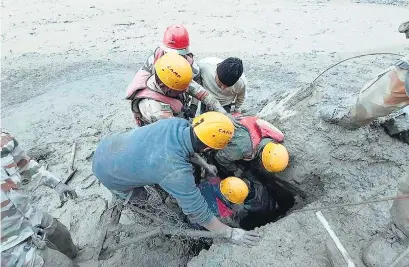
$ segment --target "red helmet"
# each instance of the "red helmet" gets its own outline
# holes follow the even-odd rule
[[[181,24],[175,24],[167,27],[164,34],[163,41],[163,49],[167,52],[171,51],[176,52],[181,55],[185,55],[189,53],[189,47],[190,43],[189,34],[186,28]]]

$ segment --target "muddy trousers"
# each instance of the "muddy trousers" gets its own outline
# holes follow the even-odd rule
[[[409,198],[404,198],[406,199],[401,199],[395,200],[390,211],[393,223],[409,238]],[[401,180],[398,189],[398,195],[409,195],[409,171],[406,171]]]
[[[394,66],[392,66],[385,70],[372,80],[366,84],[360,92],[356,104],[351,108],[350,113],[351,123],[356,124],[358,127],[364,125],[368,124],[377,118],[388,115],[403,108],[409,104],[409,55],[407,55]]]
[[[77,248],[73,242],[70,233],[64,225],[56,219],[53,219],[51,224],[47,227],[43,229],[45,233],[45,238],[43,239],[36,237],[30,238],[14,247],[2,252],[2,257],[4,256],[8,258],[6,261],[5,267],[24,267],[28,266],[33,267],[53,267],[57,266],[62,267],[74,267],[76,266],[71,259],[77,255]]]

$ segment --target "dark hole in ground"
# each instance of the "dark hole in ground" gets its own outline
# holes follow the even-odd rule
[[[262,183],[266,187],[268,194],[268,198],[276,202],[276,208],[263,213],[259,212],[248,212],[245,217],[240,218],[240,227],[246,230],[252,230],[256,228],[278,220],[286,216],[292,209],[298,209],[306,204],[306,200],[307,198],[304,192],[296,186],[288,182],[281,179],[275,175],[256,168],[254,162],[243,162],[242,167],[245,170],[241,178],[245,178],[249,180],[256,180]],[[221,166],[217,166],[219,171],[219,176],[222,177],[234,176],[233,173],[226,172]],[[212,164],[216,164],[215,162],[211,162]]]
[[[276,204],[276,209],[268,211],[267,213],[249,212],[240,222],[241,227],[246,230],[251,230],[257,227],[263,226],[269,223],[274,222],[284,217],[292,210],[299,199],[304,197],[304,193],[299,189],[293,185],[277,177],[273,174],[265,173],[252,170],[248,170],[244,172],[243,177],[249,179],[258,179],[266,188],[268,193],[268,197],[274,200]]]
[[[192,258],[198,256],[200,252],[204,249],[204,250],[208,250],[211,246],[213,242],[212,239],[200,238],[202,239],[196,240],[191,244],[189,254],[190,256],[191,254]]]

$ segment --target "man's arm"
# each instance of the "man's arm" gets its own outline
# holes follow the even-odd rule
[[[192,157],[190,159],[191,162],[200,166],[206,170],[209,173],[214,176],[217,176],[217,168],[213,165],[207,163],[199,154],[195,153],[194,153]]]
[[[191,165],[187,163],[187,166],[179,169],[168,174],[168,175],[160,184],[160,186],[175,198],[182,210],[190,219],[192,223],[197,223],[210,231],[220,233],[220,235],[228,239],[232,242],[238,244],[252,246],[257,244],[259,240],[259,235],[252,231],[247,231],[237,228],[232,228],[219,221],[212,213],[209,209],[206,201],[195,184],[193,175],[191,169]]]
[[[243,158],[243,153],[242,153],[240,148],[239,148],[233,144],[229,143],[227,147],[223,149],[218,151],[215,155],[215,159],[217,163],[223,167],[226,171],[231,172],[235,172],[239,169],[237,165],[236,166],[235,161],[242,160]]]
[[[197,82],[193,81],[192,81],[189,86],[187,93],[191,95],[195,98],[202,102],[209,110],[220,112],[225,114],[227,113],[216,98],[212,95],[199,84]]]
[[[17,172],[19,172],[23,179],[22,183],[29,183],[33,178],[39,180],[39,183],[47,186],[53,188],[55,188],[60,181],[60,180],[53,175],[42,166],[39,165],[36,161],[31,159],[21,147],[17,141],[11,135],[2,133],[1,140],[2,147],[1,148],[1,154],[2,160],[1,164],[4,169],[10,174]]]
[[[240,83],[236,85],[237,87],[237,92],[235,100],[235,107],[234,112],[240,112],[242,106],[245,100],[247,84],[247,81],[245,77],[243,77],[244,75],[239,79]]]
[[[214,216],[208,208],[207,203],[197,187],[195,182],[191,168],[191,164],[186,163],[186,167],[179,168],[166,176],[159,185],[176,199],[184,214],[187,215],[192,223],[197,223],[201,225],[207,224],[211,221]]]
[[[193,75],[193,80],[199,83],[200,85],[201,83],[200,68],[198,64],[194,61],[193,60],[192,66],[191,64]]]
[[[15,139],[10,135],[2,132],[1,139],[1,146],[2,168],[10,174],[19,173],[23,179],[21,183],[28,183],[33,179],[38,180],[38,184],[47,186],[56,190],[61,200],[62,200],[67,196],[73,198],[77,197],[77,195],[73,189],[63,183],[50,172],[45,169],[44,167],[39,165],[35,160],[31,159],[19,145],[16,139]]]

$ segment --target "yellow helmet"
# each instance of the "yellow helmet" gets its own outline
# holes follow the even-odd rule
[[[241,179],[237,177],[230,177],[223,179],[220,183],[220,190],[222,194],[226,197],[226,199],[233,203],[238,204],[243,204],[249,193],[249,189],[246,183]]]
[[[194,132],[200,141],[207,146],[214,149],[223,149],[230,141],[234,133],[234,126],[231,120],[225,115],[223,113],[211,111],[202,114],[194,118],[192,123]]]
[[[174,52],[170,52],[165,54],[156,61],[155,66],[155,71],[158,77],[165,85],[171,89],[178,91],[185,91],[188,87],[192,79],[192,69],[188,61],[183,57]]]
[[[287,166],[289,161],[289,155],[287,149],[281,144],[270,142],[269,141],[264,147],[262,151],[262,162],[265,169],[270,172],[280,172],[284,170]]]

